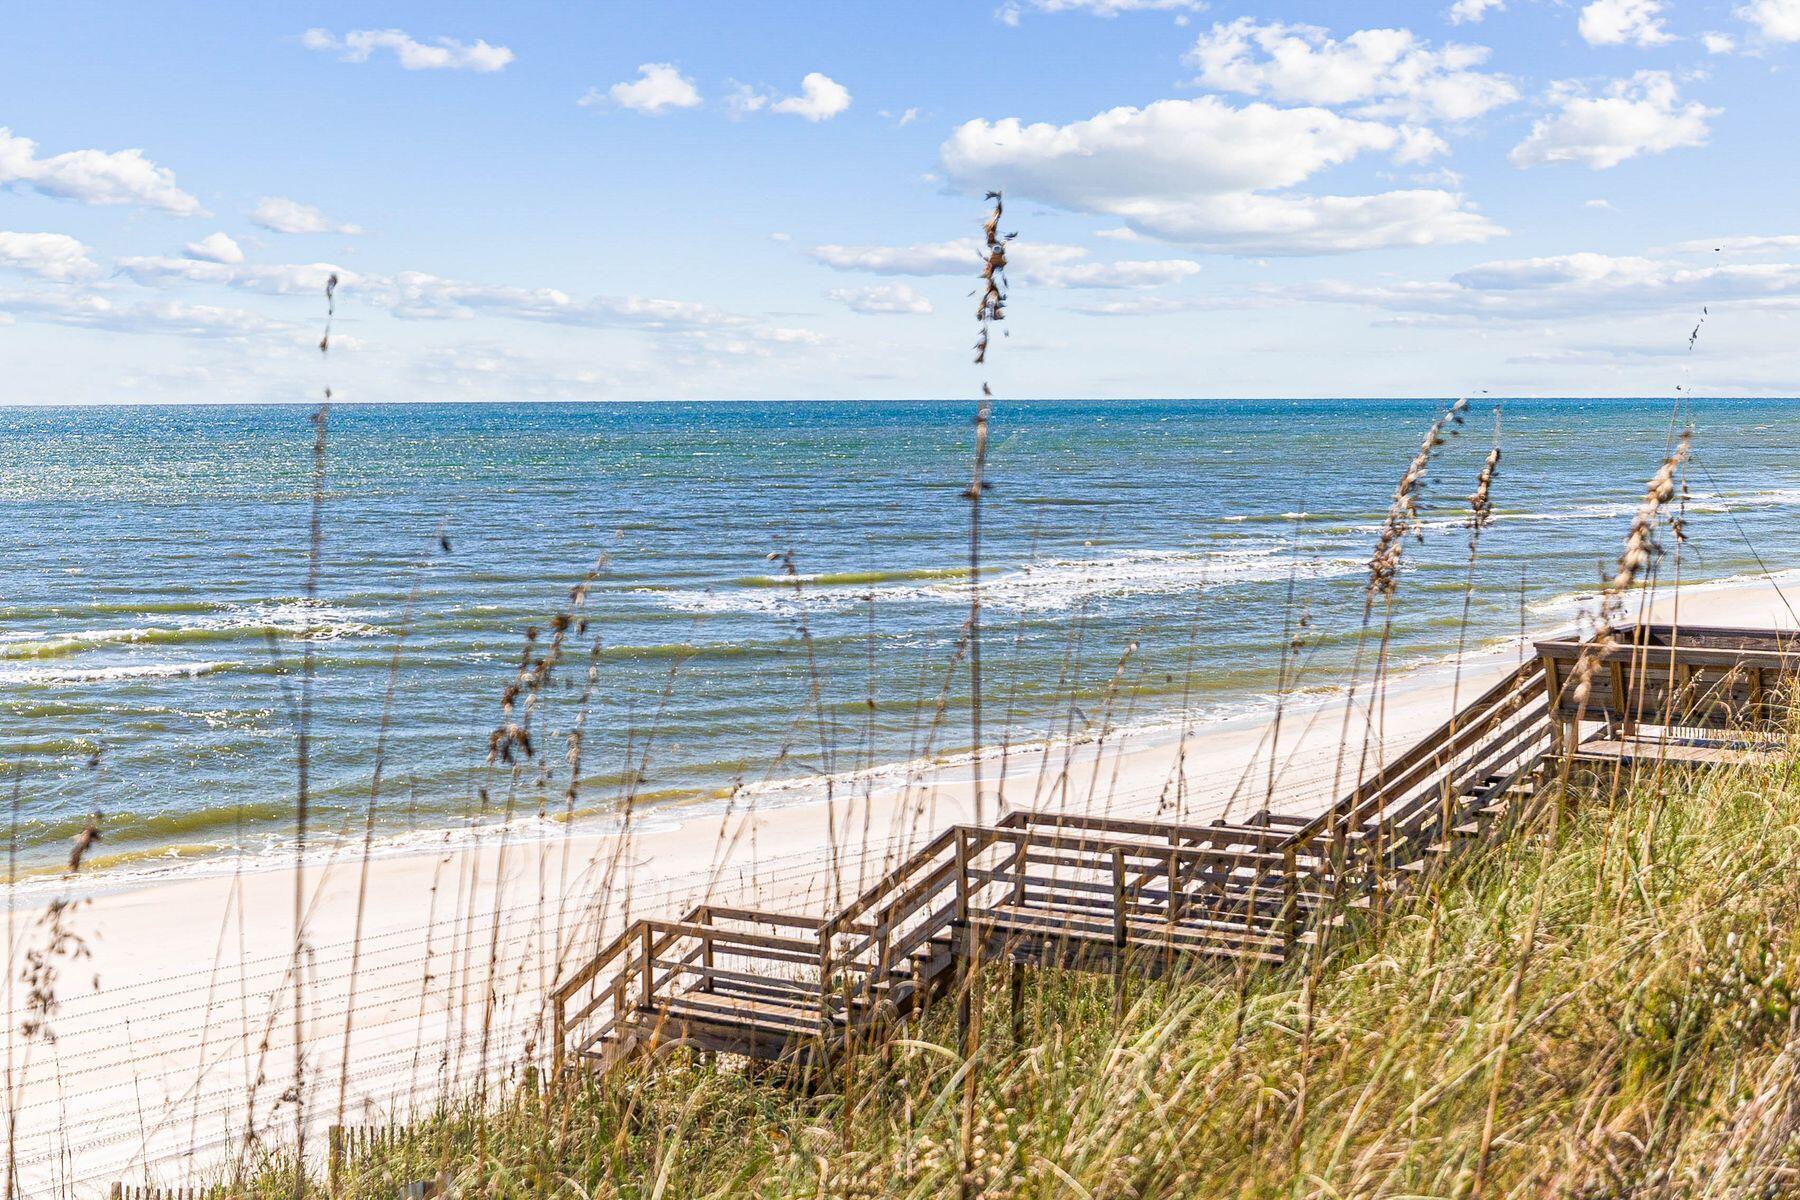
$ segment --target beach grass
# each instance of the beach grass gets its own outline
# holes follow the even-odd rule
[[[987,1196],[1778,1196],[1800,1187],[1800,1030],[1793,1007],[1799,968],[1800,755],[1773,764],[1646,779],[1622,791],[1553,788],[1512,837],[1473,851],[1374,923],[1344,928],[1318,955],[1254,974],[1216,967],[1173,982],[1136,982],[1123,1020],[1114,1020],[1109,979],[1056,971],[1029,975],[1020,1039],[1008,1028],[1002,971],[983,979],[991,1015],[972,1061],[959,1052],[950,1004],[935,1005],[920,1024],[814,1078],[674,1054],[627,1064],[600,1079],[526,1077],[496,1100],[446,1105],[371,1154],[351,1156],[336,1177],[307,1176],[320,1195],[387,1197],[406,1182],[442,1178],[461,1194],[593,1197],[804,1196]],[[246,1190],[291,1196],[292,1164],[268,1164]],[[972,1176],[962,1176],[963,1093],[974,1077]]]

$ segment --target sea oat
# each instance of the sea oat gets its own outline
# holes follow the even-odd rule
[[[1677,494],[1676,476],[1691,452],[1692,430],[1682,432],[1675,447],[1648,483],[1631,523],[1611,577],[1605,581],[1598,611],[1596,631],[1571,672],[1570,694],[1577,712],[1584,712],[1591,694],[1594,677],[1606,650],[1616,644],[1618,627],[1625,617],[1624,597],[1664,553],[1656,532],[1663,510]],[[1678,538],[1686,535],[1677,527]]]
[[[1419,515],[1419,502],[1424,492],[1432,457],[1437,449],[1458,432],[1465,418],[1468,406],[1466,399],[1458,399],[1434,420],[1398,485],[1368,565],[1369,577],[1366,589],[1366,606],[1371,609],[1377,598],[1391,599],[1397,588],[1399,569],[1407,538],[1423,541],[1423,527]]]

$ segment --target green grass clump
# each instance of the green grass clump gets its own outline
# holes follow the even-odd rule
[[[1794,1016],[1800,933],[1800,773],[1793,762],[1646,782],[1622,795],[1570,791],[1506,839],[1467,856],[1373,925],[1341,930],[1322,954],[1278,969],[1244,972],[1216,966],[1177,984],[1134,982],[1124,1022],[1114,1022],[1110,979],[1044,972],[1029,975],[1021,1040],[1009,1031],[1004,967],[986,969],[969,1176],[974,1195],[1041,1197],[1766,1196],[1800,1194],[1800,1027]],[[810,1082],[676,1055],[561,1087],[522,1086],[501,1102],[455,1108],[411,1128],[405,1147],[350,1166],[338,1194],[390,1197],[397,1182],[449,1172],[460,1194],[581,1197],[950,1196],[963,1184],[964,1077],[950,1002],[900,1038]]]

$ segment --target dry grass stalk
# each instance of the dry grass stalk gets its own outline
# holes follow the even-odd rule
[[[970,606],[967,627],[970,679],[970,714],[973,814],[977,826],[983,822],[984,812],[982,763],[980,622],[981,618],[980,558],[981,503],[984,492],[991,486],[985,475],[992,391],[984,380],[975,418],[975,442],[971,482],[964,494],[970,505],[969,559]],[[990,343],[990,326],[1004,320],[1007,244],[1015,235],[1000,233],[1003,205],[1002,193],[993,190],[985,197],[994,204],[983,224],[984,254],[977,316],[979,329],[974,363],[984,366]],[[963,1100],[962,1144],[963,1164],[961,1191],[966,1196],[972,1192],[976,1074],[970,1069],[966,1078]],[[966,1033],[963,1053],[972,1060],[981,1048],[978,959],[965,984],[966,994],[959,1000],[971,1013],[964,1021]]]
[[[1365,593],[1366,611],[1371,610],[1377,599],[1392,599],[1397,589],[1399,568],[1407,539],[1423,540],[1423,529],[1418,507],[1428,479],[1431,460],[1437,449],[1458,432],[1465,419],[1468,406],[1466,399],[1457,399],[1434,420],[1398,485],[1368,565],[1369,577]]]
[[[1665,551],[1656,535],[1664,510],[1677,494],[1677,475],[1691,453],[1692,429],[1683,432],[1658,470],[1646,484],[1644,495],[1636,510],[1611,577],[1605,581],[1596,619],[1595,633],[1571,673],[1570,692],[1579,718],[1591,695],[1594,677],[1605,651],[1616,644],[1618,629],[1626,617],[1625,597],[1638,582],[1649,573]],[[1685,530],[1678,524],[1674,531],[1677,538],[1685,541]]]

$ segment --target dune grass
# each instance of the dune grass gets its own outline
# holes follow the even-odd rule
[[[1136,982],[1124,1021],[1114,1022],[1109,979],[1048,972],[1029,975],[1022,1038],[1010,1035],[1003,970],[987,971],[985,1039],[975,1060],[974,1194],[990,1196],[1776,1196],[1800,1191],[1800,1030],[1793,1007],[1800,952],[1800,755],[1777,764],[1644,781],[1622,792],[1555,788],[1512,837],[1470,854],[1377,922],[1343,929],[1313,958],[1250,974],[1217,967],[1176,982]],[[459,1104],[406,1129],[398,1145],[351,1162],[335,1183],[338,1196],[390,1196],[399,1182],[447,1175],[459,1194],[592,1197],[945,1196],[960,1191],[964,1070],[950,1004],[937,1004],[922,1024],[815,1080],[675,1055],[553,1085],[529,1076],[502,1099]],[[272,1162],[250,1190],[291,1196],[292,1169]]]

